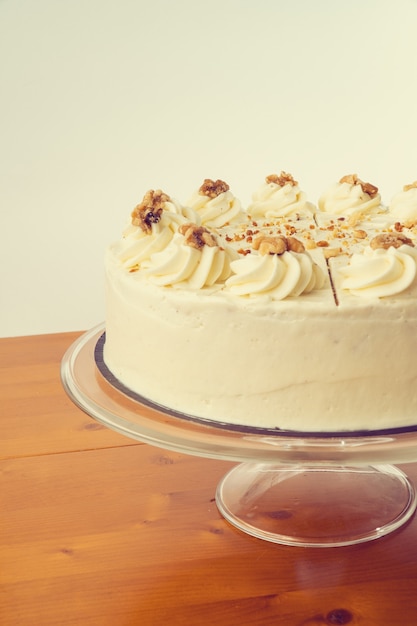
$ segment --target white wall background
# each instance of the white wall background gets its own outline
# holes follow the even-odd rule
[[[120,235],[132,209],[150,187],[159,187],[183,202],[205,177],[225,179],[244,203],[268,173],[290,170],[314,202],[322,189],[345,174],[355,172],[379,187],[385,201],[405,184],[417,179],[417,0],[209,0],[0,0],[0,337],[90,328],[104,319],[103,284],[103,258],[105,247]]]

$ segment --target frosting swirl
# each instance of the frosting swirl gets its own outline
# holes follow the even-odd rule
[[[381,197],[377,189],[368,183],[363,183],[354,175],[342,178],[338,183],[333,185],[320,196],[318,203],[320,211],[336,215],[353,216],[358,215],[363,216],[384,211],[381,202]]]
[[[115,255],[126,269],[130,270],[139,268],[143,262],[149,259],[151,255],[166,248],[174,235],[174,231],[167,225],[159,222],[158,224],[152,224],[151,233],[144,232],[141,228],[131,225],[125,229],[122,240],[116,243],[113,248]]]
[[[322,287],[325,281],[325,275],[319,266],[315,264],[307,253],[298,253],[287,251],[282,254],[269,254],[263,255],[249,254],[242,258],[231,263],[233,274],[226,282],[226,286],[233,294],[241,296],[249,296],[259,294],[265,294],[275,300],[281,300],[291,296],[297,296]]]
[[[242,209],[240,201],[236,198],[230,190],[228,185],[222,181],[213,181],[206,179],[200,189],[193,194],[186,205],[198,213],[201,223],[205,226],[215,227],[219,228],[231,222],[242,215]]]
[[[178,202],[165,194],[151,190],[145,196],[141,204],[136,207],[132,213],[132,221],[123,231],[122,239],[113,246],[114,253],[125,268],[129,270],[137,269],[155,253],[164,250],[169,243],[180,225],[190,220],[199,222],[198,215],[190,208],[181,206]],[[157,207],[152,206],[152,201],[156,206],[155,197],[158,202]]]
[[[279,217],[284,217],[292,214],[311,215],[315,210],[314,205],[308,201],[305,193],[300,190],[297,182],[287,175],[287,179],[273,176],[268,177],[258,190],[252,195],[252,202],[248,208],[248,212],[254,217],[264,217],[268,218]]]
[[[349,264],[337,270],[341,280],[341,288],[357,296],[381,298],[401,293],[411,286],[417,273],[417,254],[416,249],[408,245],[403,245],[398,248],[390,247],[386,249],[379,248],[374,250],[369,247],[364,250],[363,254],[352,254]]]
[[[389,211],[392,216],[406,226],[410,227],[417,224],[417,182],[409,186],[405,186],[403,190],[395,195],[392,199],[389,207]]]
[[[147,270],[147,274],[151,281],[160,286],[186,286],[191,289],[197,290],[206,287],[212,287],[217,283],[221,283],[231,274],[230,265],[231,251],[227,250],[216,245],[211,246],[207,245],[198,248],[188,245],[180,234],[176,234],[166,249],[158,253],[152,255]]]

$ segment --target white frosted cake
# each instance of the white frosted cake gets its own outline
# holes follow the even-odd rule
[[[140,204],[133,210],[131,220],[121,239],[109,247],[106,258],[106,332],[103,354],[106,367],[125,388],[158,404],[178,412],[219,423],[271,429],[310,432],[333,432],[389,429],[417,424],[417,368],[416,345],[417,323],[417,183],[405,187],[388,206],[384,206],[377,188],[353,175],[345,176],[323,193],[315,207],[290,174],[269,175],[245,208],[223,181],[206,180],[184,205],[160,191],[148,191]]]

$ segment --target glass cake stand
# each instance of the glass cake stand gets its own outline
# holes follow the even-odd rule
[[[331,547],[351,545],[376,539],[396,530],[408,521],[416,510],[417,500],[414,485],[395,464],[417,461],[417,427],[375,431],[338,433],[308,433],[234,426],[197,418],[162,407],[123,388],[106,368],[102,358],[102,350],[105,339],[104,328],[103,324],[87,332],[71,345],[62,359],[61,376],[64,387],[73,402],[94,419],[122,434],[149,444],[183,453],[238,462],[223,478],[217,487],[216,500],[219,511],[233,525],[248,534],[267,541],[294,546]]]

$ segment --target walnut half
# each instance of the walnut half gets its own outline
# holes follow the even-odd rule
[[[218,179],[219,180],[214,181],[210,179],[205,179],[203,183],[199,189],[199,194],[204,195],[212,199],[216,197],[222,193],[229,191],[229,185],[223,181]]]
[[[358,178],[357,174],[351,174],[345,176],[341,178],[339,182],[342,183],[346,182],[352,185],[361,185],[363,192],[368,194],[373,199],[378,193],[378,187],[375,186],[368,182],[364,182]]]
[[[192,223],[187,223],[181,225],[178,230],[180,234],[184,235],[186,245],[196,249],[201,249],[206,245],[209,247],[213,247],[217,246],[217,242],[213,234],[209,232],[206,228]]]
[[[298,182],[294,180],[292,175],[283,171],[281,171],[280,175],[272,174],[266,177],[266,181],[269,185],[269,183],[274,183],[282,187],[288,184],[293,186],[297,186]]]
[[[145,232],[149,234],[152,230],[152,224],[160,222],[165,203],[171,201],[170,197],[159,189],[155,191],[151,189],[145,195],[141,203],[135,207],[131,214],[133,225],[138,226]]]
[[[412,240],[407,237],[403,234],[399,232],[394,233],[382,233],[374,237],[370,242],[370,247],[373,249],[388,249],[391,247],[398,248],[403,245],[408,245],[414,247]]]

